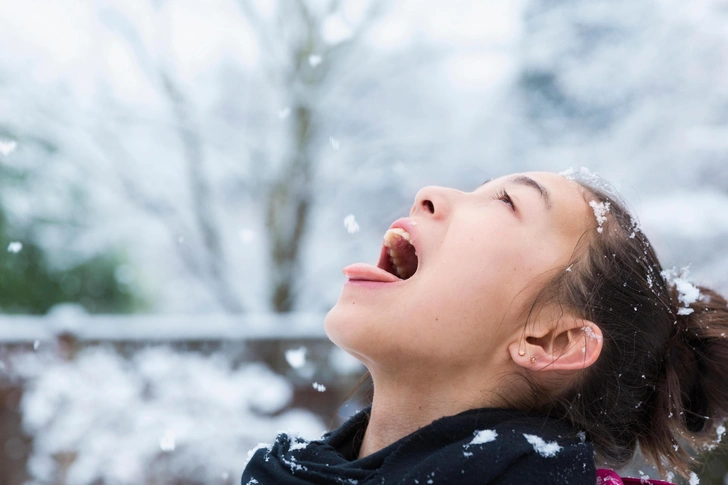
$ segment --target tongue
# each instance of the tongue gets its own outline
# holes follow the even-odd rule
[[[344,275],[350,280],[386,282],[397,282],[402,280],[396,276],[382,269],[372,265],[363,263],[357,263],[346,267],[343,271]]]

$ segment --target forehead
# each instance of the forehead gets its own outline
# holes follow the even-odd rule
[[[547,172],[525,172],[502,177],[493,182],[505,183],[517,177],[527,177],[538,183],[547,192],[551,208],[548,212],[547,219],[550,224],[558,228],[566,236],[578,238],[596,224],[588,202],[591,198],[588,190],[576,182],[555,173]],[[539,193],[534,191],[535,197]]]

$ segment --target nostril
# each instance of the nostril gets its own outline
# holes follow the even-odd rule
[[[435,212],[434,204],[429,200],[424,200],[422,203],[423,206],[427,208],[428,211],[432,214],[436,213]]]

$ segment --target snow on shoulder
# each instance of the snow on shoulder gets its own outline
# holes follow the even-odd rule
[[[563,449],[556,441],[550,442],[545,442],[540,436],[526,434],[524,433],[523,435],[526,439],[533,447],[535,451],[544,457],[553,457],[559,452]]]
[[[471,446],[483,444],[495,441],[498,436],[497,432],[495,430],[485,429],[486,430],[474,431],[474,438],[468,443],[463,446],[464,450],[466,450]],[[473,456],[473,452],[463,451],[465,458]]]
[[[695,473],[696,472],[691,472],[689,478],[689,485],[697,485],[701,482],[700,481],[698,477]]]
[[[474,431],[474,438],[467,444],[463,446],[467,448],[472,445],[475,445],[487,443],[494,441],[498,436],[497,432],[494,430],[485,429],[487,430]]]

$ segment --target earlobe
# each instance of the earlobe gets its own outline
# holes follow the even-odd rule
[[[562,371],[579,370],[587,368],[597,360],[601,352],[603,344],[603,335],[601,329],[592,322],[580,319],[572,319],[567,326],[562,325],[557,329],[553,329],[542,335],[527,335],[517,342],[513,342],[508,348],[512,360],[517,364],[529,370],[540,371],[558,370]]]

